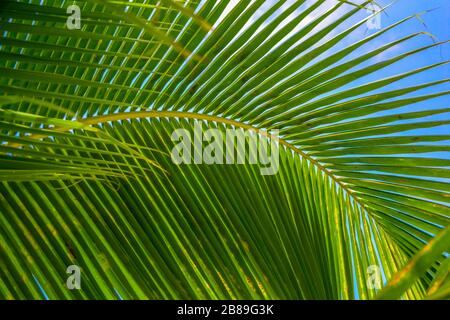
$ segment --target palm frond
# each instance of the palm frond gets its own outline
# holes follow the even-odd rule
[[[342,47],[341,43],[363,27],[370,17],[359,20],[358,13],[372,2],[328,1],[237,1],[136,1],[96,0],[74,1],[81,9],[81,30],[67,29],[66,2],[48,0],[44,1],[3,1],[0,13],[0,155],[0,298],[165,299],[299,299],[442,298],[448,296],[449,157],[448,134],[423,133],[450,123],[448,106],[418,109],[411,106],[448,96],[448,78],[418,83],[416,75],[448,68],[446,60],[381,78],[380,72],[446,43],[434,43],[381,59],[383,53],[428,35],[424,32],[410,33],[384,44],[383,36],[414,19],[413,15]],[[270,141],[276,138],[280,154],[279,174],[262,176],[257,165],[175,165],[169,155],[174,145],[170,133],[182,127],[190,132],[200,124],[204,131],[216,127],[224,136],[227,129],[250,130]],[[82,290],[68,290],[65,283],[67,265],[78,264],[82,270]],[[367,285],[369,267],[377,266],[386,285],[380,293]],[[264,134],[278,128],[278,137]]]

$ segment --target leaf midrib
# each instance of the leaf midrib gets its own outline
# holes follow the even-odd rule
[[[367,206],[361,202],[359,198],[355,196],[354,192],[350,189],[334,175],[331,171],[326,168],[318,161],[291,143],[278,136],[268,133],[266,129],[257,127],[235,120],[213,115],[207,115],[198,113],[177,111],[162,111],[150,110],[148,111],[123,112],[106,115],[96,116],[76,120],[79,122],[88,125],[94,125],[105,122],[141,118],[175,118],[192,119],[225,124],[248,130],[252,130],[259,134],[268,138],[277,140],[282,145],[288,148],[314,165],[321,171],[342,188],[345,192],[349,194],[356,203],[364,209],[368,211]]]

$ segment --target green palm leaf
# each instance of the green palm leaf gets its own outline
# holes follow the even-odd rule
[[[449,82],[448,78],[391,89],[389,85],[428,71],[447,68],[447,60],[380,79],[379,72],[446,42],[433,43],[378,62],[372,60],[390,49],[429,34],[417,32],[380,45],[383,35],[416,17],[408,17],[336,51],[331,51],[371,19],[350,23],[371,2],[335,1],[331,7],[327,1],[214,1],[138,1],[92,0],[68,2],[50,1],[3,1],[0,13],[0,137],[0,299],[118,299],[369,299],[373,298],[440,299],[448,297],[449,203],[449,134],[423,134],[433,128],[449,124],[449,108],[412,110],[411,106],[450,94],[441,88]],[[216,128],[225,136],[228,128],[251,131],[279,147],[279,173],[261,176],[259,165],[250,164],[250,153],[242,165],[176,165],[171,159],[173,130],[184,128],[193,136],[195,126],[206,130]],[[74,3],[80,7],[82,29],[68,30],[66,7]],[[70,264],[81,267],[81,290],[68,290],[66,269]],[[379,269],[384,288],[374,289],[368,283],[373,266]],[[370,52],[358,54],[364,45],[372,45]],[[279,129],[279,136],[270,135],[271,129]],[[427,94],[415,92],[427,88]]]

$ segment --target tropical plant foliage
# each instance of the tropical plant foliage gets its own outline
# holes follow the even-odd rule
[[[408,17],[329,54],[330,50],[363,26],[368,18],[330,35],[360,12],[370,1],[357,5],[350,1],[334,1],[334,6],[323,6],[326,1],[237,1],[230,11],[230,1],[169,0],[159,1],[88,0],[84,1],[37,0],[16,2],[2,0],[0,16],[0,137],[0,299],[89,299],[176,299],[181,298],[244,299],[290,299],[449,298],[450,290],[448,251],[450,240],[448,134],[430,135],[424,129],[450,124],[449,108],[404,111],[406,106],[448,95],[449,91],[438,90],[425,94],[414,94],[447,83],[449,79],[416,84],[392,90],[387,85],[431,69],[443,70],[447,61],[372,81],[357,81],[442,43],[435,43],[376,62],[371,59],[393,47],[427,35],[418,32],[378,46],[381,36],[415,17]],[[192,129],[194,123],[201,123],[204,128],[252,128],[258,132],[279,129],[280,169],[277,175],[261,176],[256,165],[175,165],[169,156],[172,148],[171,133],[178,128]],[[82,290],[66,289],[67,265],[80,265],[82,272]],[[81,30],[68,30],[66,8],[73,3],[81,7]],[[379,266],[386,288],[372,291],[367,285],[368,267]],[[368,44],[373,48],[357,56],[351,54]],[[428,116],[441,114],[444,120],[427,120]]]

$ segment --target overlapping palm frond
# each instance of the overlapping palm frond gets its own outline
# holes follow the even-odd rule
[[[408,106],[447,96],[449,78],[393,88],[389,85],[430,70],[444,70],[448,60],[380,79],[378,72],[444,43],[438,42],[374,62],[374,58],[426,34],[421,32],[395,38],[392,42],[379,44],[384,36],[415,17],[409,17],[363,37],[345,47],[338,45],[358,31],[371,17],[352,23],[369,1],[354,5],[356,1],[219,1],[177,0],[128,2],[119,0],[49,1],[3,1],[0,16],[0,131],[2,143],[0,147],[0,298],[190,299],[195,298],[232,299],[291,299],[448,298],[449,201],[449,134],[425,134],[426,129],[449,125],[449,107],[405,111]],[[172,132],[180,127],[191,131],[196,123],[208,128],[266,131],[279,129],[280,169],[277,175],[262,177],[256,165],[175,165],[170,158]],[[82,290],[68,290],[65,283],[67,265],[80,265],[82,272]],[[68,30],[66,7],[74,4],[81,8],[81,29]],[[378,266],[385,288],[381,291],[368,286],[368,268]],[[439,114],[440,120],[428,119]]]

